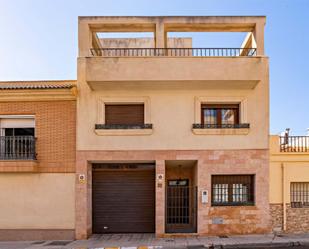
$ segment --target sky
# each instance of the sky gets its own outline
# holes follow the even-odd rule
[[[184,15],[212,15],[266,15],[265,38],[265,54],[270,57],[270,134],[277,134],[289,127],[293,135],[304,135],[309,125],[309,0],[153,0],[31,0],[0,0],[0,81],[7,80],[43,80],[76,79],[77,37],[77,16],[118,16],[125,15],[129,16]],[[196,34],[194,46],[209,47],[219,47],[227,45],[237,46],[243,34],[228,34],[223,37],[219,34],[210,34],[206,36]]]

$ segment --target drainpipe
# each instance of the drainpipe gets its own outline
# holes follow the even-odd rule
[[[281,164],[282,170],[282,193],[283,209],[283,231],[286,231],[286,194],[285,196],[286,191],[285,176],[286,172],[285,174],[285,167],[284,163]]]

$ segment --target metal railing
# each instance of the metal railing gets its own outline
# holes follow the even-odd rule
[[[152,57],[159,56],[182,57],[234,57],[245,56],[249,57],[256,56],[256,48],[91,48],[90,51],[92,56],[113,57]]]
[[[280,152],[309,152],[309,136],[281,136],[279,137],[280,141]]]
[[[34,136],[0,136],[0,160],[35,160],[36,158],[36,151],[35,147],[36,139]]]
[[[151,124],[95,124],[95,129],[152,129],[153,125]]]
[[[236,129],[245,128],[250,128],[250,124],[248,123],[241,123],[239,124],[193,124],[192,127],[194,129],[225,129],[232,128]]]

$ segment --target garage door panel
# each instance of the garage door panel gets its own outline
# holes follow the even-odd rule
[[[94,171],[93,174],[92,190],[93,194],[93,233],[137,233],[154,232],[155,227],[154,223],[155,217],[155,202],[154,198],[155,194],[155,176],[154,169],[150,170],[116,170]],[[107,230],[103,228],[107,226]]]

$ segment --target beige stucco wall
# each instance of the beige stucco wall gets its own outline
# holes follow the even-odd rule
[[[270,203],[283,203],[283,198],[285,199],[285,203],[290,203],[290,182],[309,182],[309,153],[284,152],[280,153],[279,148],[279,136],[271,136],[270,139],[270,197]]]
[[[2,173],[0,177],[0,229],[75,229],[75,174],[49,173],[31,174],[33,173]]]
[[[79,19],[79,57],[77,62],[78,66],[77,131],[77,150],[123,150],[192,149],[268,149],[269,119],[269,74],[268,57],[264,55],[264,31],[265,17],[135,17],[84,17]],[[117,57],[89,56],[94,32],[137,32],[155,32],[155,48],[165,47],[166,32],[194,31],[203,31],[207,32],[216,31],[224,32],[235,31],[252,32],[258,45],[258,56],[248,57],[181,57],[165,56],[143,57]],[[101,136],[95,133],[94,127],[101,119],[100,99],[113,98],[147,98],[149,103],[148,121],[153,124],[152,134],[133,136]],[[237,99],[246,107],[241,109],[242,123],[250,123],[250,129],[248,135],[198,135],[192,133],[192,124],[196,123],[196,99],[209,99],[217,99],[215,103],[226,102],[232,99]],[[108,46],[116,44],[116,40],[108,41]],[[133,38],[129,43],[136,43]],[[127,43],[120,39],[120,44]]]
[[[122,90],[115,90],[111,87],[103,90],[92,91],[86,82],[79,81],[79,97],[77,103],[77,150],[108,150],[129,149],[131,150],[162,149],[263,149],[268,148],[268,81],[262,81],[258,83],[254,89],[208,89],[202,86],[189,83],[186,88],[180,83],[165,89],[160,87],[150,86],[152,87],[143,86],[143,83],[136,84]],[[137,97],[145,97],[149,99],[150,111],[150,121],[153,125],[153,134],[145,136],[100,136],[95,133],[94,126],[98,122],[99,98],[112,98],[114,97],[134,100]],[[246,110],[240,110],[246,112],[246,122],[250,123],[250,129],[248,135],[228,135],[224,136],[206,135],[195,135],[192,131],[192,124],[195,123],[195,115],[200,115],[195,113],[195,103],[197,98],[208,99],[217,99],[222,101],[234,99],[244,100],[246,103]],[[218,80],[217,85],[222,84]]]

